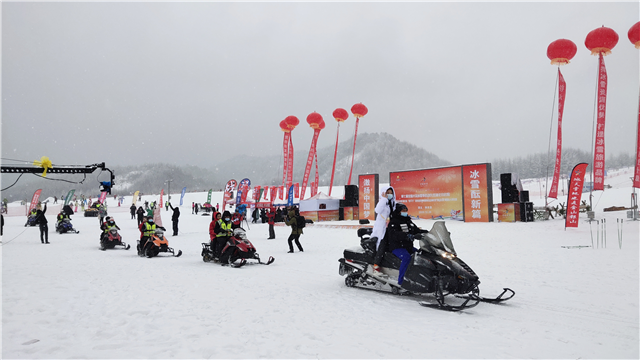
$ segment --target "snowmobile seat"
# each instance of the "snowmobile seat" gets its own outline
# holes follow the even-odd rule
[[[361,249],[356,248],[354,249],[345,249],[343,255],[345,259],[350,260],[361,262],[364,262],[369,264],[373,264],[374,262],[375,253]]]
[[[367,235],[371,235],[373,231],[373,228],[369,227],[362,227],[364,228],[359,228],[357,231],[358,237],[362,238],[363,236]]]
[[[361,247],[367,252],[371,252],[369,253],[374,254],[376,253],[377,245],[377,238],[370,238],[366,237],[361,239]]]

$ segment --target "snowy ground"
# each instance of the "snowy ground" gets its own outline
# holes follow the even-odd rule
[[[183,250],[183,257],[138,258],[134,250],[98,251],[98,219],[75,215],[72,222],[81,233],[58,235],[53,231],[54,213],[49,213],[51,245],[41,245],[37,228],[24,228],[25,216],[6,217],[2,247],[2,358],[639,358],[639,222],[627,221],[625,212],[602,212],[602,207],[629,206],[630,182],[621,178],[612,189],[597,193],[597,219],[606,218],[607,248],[566,249],[560,246],[591,245],[590,224],[582,220],[578,229],[564,230],[563,220],[522,223],[478,223],[446,222],[458,253],[480,276],[482,295],[497,295],[504,286],[516,290],[516,296],[504,305],[483,304],[457,314],[420,307],[415,298],[346,287],[337,269],[343,249],[359,245],[356,230],[329,227],[357,222],[318,223],[306,228],[301,240],[306,252],[287,254],[288,227],[276,227],[277,240],[267,240],[267,224],[251,224],[248,235],[263,257],[274,256],[277,261],[269,266],[256,265],[235,269],[201,261],[201,242],[208,240],[209,217],[190,214],[190,205],[182,208],[179,237],[168,237],[171,247]],[[110,213],[122,229],[123,241],[134,244],[139,234],[125,207],[111,206]],[[619,248],[616,219],[624,219],[622,249]],[[204,202],[206,194],[186,195],[185,203]],[[162,211],[165,226],[170,227],[170,212]],[[418,220],[417,225],[429,229],[433,221]]]

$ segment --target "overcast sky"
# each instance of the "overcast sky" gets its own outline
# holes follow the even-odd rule
[[[356,3],[108,3],[64,3],[2,2],[2,158],[34,160],[47,155],[54,164],[88,164],[105,161],[108,166],[161,162],[204,166],[236,154],[279,154],[282,150],[282,135],[278,123],[291,114],[302,120],[292,134],[295,150],[308,150],[313,132],[305,121],[308,114],[317,110],[328,124],[319,137],[318,147],[334,144],[337,124],[331,114],[338,106],[349,110],[354,103],[363,102],[370,111],[360,122],[359,132],[387,132],[454,163],[475,163],[548,151],[552,114],[554,143],[556,130],[553,102],[557,70],[545,55],[548,44],[563,37],[576,42],[578,53],[569,65],[561,67],[567,86],[563,134],[565,147],[591,150],[597,59],[583,45],[587,33],[603,25],[614,29],[620,38],[611,55],[605,58],[609,79],[606,126],[606,153],[634,152],[639,98],[639,51],[628,41],[627,30],[640,19],[639,2],[609,3]],[[353,135],[355,122],[352,116],[341,127],[341,140]]]

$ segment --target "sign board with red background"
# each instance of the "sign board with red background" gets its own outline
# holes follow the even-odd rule
[[[489,163],[438,168],[395,172],[390,172],[390,185],[395,188],[397,202],[403,203],[408,207],[410,215],[425,219],[446,218],[457,220],[488,222],[493,220],[493,208],[491,184],[491,168]]]

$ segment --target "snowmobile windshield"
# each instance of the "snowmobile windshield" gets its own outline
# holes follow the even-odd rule
[[[436,221],[433,226],[429,233],[422,237],[420,241],[420,246],[427,248],[430,246],[450,253],[454,255],[457,255],[454,247],[444,221]]]
[[[240,239],[246,240],[247,239],[246,232],[241,228],[238,228],[234,229],[234,236]]]

